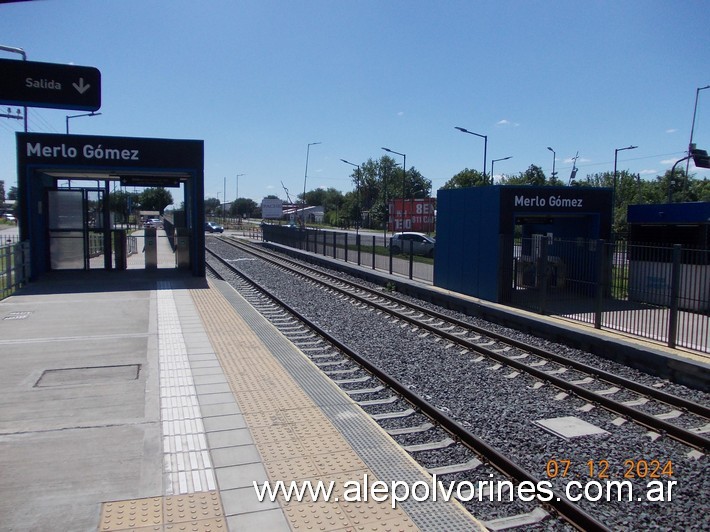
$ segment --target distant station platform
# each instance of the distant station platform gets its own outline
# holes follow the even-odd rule
[[[179,270],[129,271],[50,272],[0,303],[0,349],[3,367],[0,377],[0,510],[3,530],[270,530],[476,530],[481,526],[456,502],[402,502],[393,509],[390,502],[311,501],[259,500],[253,482],[335,481],[337,495],[346,481],[427,482],[431,477],[300,351],[225,283],[197,278]]]

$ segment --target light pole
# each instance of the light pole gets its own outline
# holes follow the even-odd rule
[[[620,151],[636,149],[638,146],[631,145],[624,148],[619,148],[615,149],[614,169],[613,180],[613,192],[612,215],[612,229],[615,219],[615,215],[617,200],[617,194],[616,196],[617,188],[617,164],[618,152]]]
[[[638,146],[631,145],[624,148],[619,148],[615,149],[614,169],[613,180],[614,202],[615,204],[616,202],[617,178],[617,164],[618,152],[626,150],[636,149]]]
[[[237,210],[237,201],[239,198],[239,177],[246,175],[247,174],[236,174],[236,186],[235,205],[235,213],[238,214]]]
[[[97,116],[103,114],[99,112],[99,113],[92,112],[90,113],[80,114],[76,115],[66,116],[66,134],[69,134],[69,119],[80,117],[91,116]]]
[[[306,164],[304,178],[303,200],[302,221],[304,229],[305,227],[305,218],[306,196],[306,188],[307,176],[309,157],[309,153],[311,145],[317,145],[323,142],[314,142],[307,145],[307,151]]]
[[[686,175],[687,177],[689,166],[689,162],[691,155],[691,151],[693,148],[693,142],[694,128],[696,117],[699,95],[700,91],[707,89],[710,89],[710,84],[696,89],[696,95],[694,109],[693,117],[692,121],[690,138],[688,150],[688,157],[686,165]]]
[[[494,163],[500,161],[507,160],[512,158],[512,156],[510,156],[506,157],[497,159],[493,159],[491,162],[491,184],[493,184],[494,176],[494,171],[493,173],[494,167]]]
[[[223,196],[224,200],[222,204],[222,223],[225,224],[226,222],[225,210],[226,200],[226,177],[224,177],[223,180]]]
[[[400,230],[404,232],[404,207],[405,189],[406,167],[406,155],[392,150],[388,148],[382,147],[382,149],[387,152],[399,155],[403,157],[403,169],[402,188],[401,215]]]
[[[487,137],[488,136],[472,132],[464,128],[460,127],[456,127],[454,128],[462,132],[480,137],[484,139],[484,155],[483,174],[484,180],[486,179],[487,155]]]
[[[555,168],[556,157],[556,153],[554,149],[550,147],[547,147],[547,149],[553,153],[553,159],[552,172],[551,176],[553,181],[554,181],[556,175]]]
[[[360,165],[355,164],[348,161],[344,159],[340,159],[343,163],[356,167],[357,183],[356,187],[357,191],[357,212],[356,231],[356,235],[359,235],[359,227],[361,220],[360,204],[361,200],[360,195],[360,178],[361,180],[360,171]]]
[[[0,45],[0,50],[21,55],[23,61],[27,61],[27,56],[26,52],[22,48]],[[28,131],[28,107],[24,105],[24,132],[27,133]]]

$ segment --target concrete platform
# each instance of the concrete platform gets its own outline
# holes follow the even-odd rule
[[[253,483],[299,480],[334,482],[336,494],[342,494],[343,482],[363,479],[413,482],[429,480],[429,476],[311,362],[225,283],[212,284],[169,270],[54,273],[0,303],[0,515],[3,530],[178,530],[256,530],[326,529],[471,530],[480,527],[457,503],[407,501],[392,509],[391,502],[303,501],[258,501]]]

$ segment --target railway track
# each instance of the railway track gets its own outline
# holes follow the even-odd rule
[[[476,363],[495,373],[510,372],[505,376],[513,380],[519,375],[526,375],[533,390],[555,387],[560,390],[554,400],[567,396],[576,399],[584,398],[585,405],[579,409],[584,412],[606,403],[609,411],[618,414],[619,426],[628,418],[648,428],[649,441],[674,439],[682,444],[691,460],[697,461],[708,446],[707,406],[632,381],[626,390],[621,389],[627,379],[493,331],[484,329],[363,284],[347,282],[342,278],[264,251],[258,246],[245,247],[221,238],[220,243],[229,243],[238,255],[218,266],[234,272],[233,265],[256,264],[255,260],[266,260],[289,276],[296,275],[318,290],[327,291],[331,298],[392,323],[404,335],[424,341],[433,341],[458,354],[462,360]],[[539,481],[526,467],[522,467],[505,452],[475,434],[470,425],[427,395],[426,391],[394,378],[334,336],[313,320],[299,318],[296,308],[283,309],[245,281],[239,281],[241,291],[252,293],[254,306],[266,305],[264,314],[326,373],[433,473],[439,472],[448,478],[464,478],[475,468],[480,479],[481,468],[492,467],[517,483]],[[556,491],[555,500],[514,515],[497,513],[485,523],[493,529],[539,522],[550,508],[575,527],[586,529],[599,527],[606,520],[570,502]],[[446,454],[451,458],[445,466],[436,456]],[[611,396],[624,396],[623,401],[604,401]],[[638,410],[634,406],[656,410],[654,414]],[[350,359],[358,361],[358,366],[345,361],[343,353]],[[456,451],[462,445],[476,453]],[[421,443],[425,438],[419,434],[430,434],[426,443]],[[473,513],[482,515],[478,505]],[[426,413],[428,420],[422,418],[419,412]],[[671,425],[669,418],[681,423]],[[573,387],[580,386],[585,392],[580,392]]]
[[[367,388],[357,388],[346,390],[350,396],[368,395],[382,391],[385,387],[397,395],[381,399],[364,399],[356,402],[363,407],[386,404],[391,405],[398,400],[412,407],[372,415],[373,419],[380,420],[408,417],[418,412],[432,421],[416,424],[412,427],[389,430],[390,434],[400,436],[427,431],[439,426],[454,439],[447,438],[403,447],[411,452],[430,451],[447,448],[456,442],[473,451],[479,458],[467,462],[427,469],[434,473],[460,473],[477,467],[485,462],[516,483],[527,482],[537,485],[542,481],[467,429],[438,408],[397,380],[386,373],[313,322],[252,281],[222,258],[208,249],[208,254],[241,278],[236,287],[239,292],[296,345],[303,350],[311,353],[311,357],[338,385],[360,384],[371,380],[370,374],[382,384]],[[570,525],[580,530],[611,530],[594,517],[566,499],[561,493],[554,493],[548,506]],[[550,515],[543,505],[524,514],[509,516],[484,523],[493,530],[537,524]],[[354,361],[358,367],[343,369],[341,362],[330,360],[342,354]],[[211,274],[220,280],[224,278],[208,260],[207,267]],[[364,369],[369,375],[353,377],[358,368]],[[336,365],[338,369],[327,369],[330,364]]]
[[[342,295],[386,313],[412,326],[440,337],[460,348],[480,355],[557,387],[565,393],[574,395],[642,425],[657,435],[664,434],[699,450],[707,451],[710,447],[710,409],[706,406],[580,362],[575,360],[454,318],[363,285],[346,282],[340,278],[253,246],[226,240],[231,245],[256,256],[303,278],[309,282],[319,282]],[[614,399],[626,391],[627,398],[621,401]],[[648,413],[638,407],[660,412],[656,414]],[[682,426],[671,421],[684,421]]]

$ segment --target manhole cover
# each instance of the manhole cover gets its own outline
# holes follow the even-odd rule
[[[133,364],[129,365],[104,366],[96,367],[72,368],[55,369],[45,370],[35,386],[41,387],[109,383],[113,382],[135,380],[137,379],[140,371],[140,364]]]
[[[574,416],[543,419],[535,421],[535,424],[552,433],[563,438],[568,439],[586,436],[608,434],[608,432],[603,429]]]

